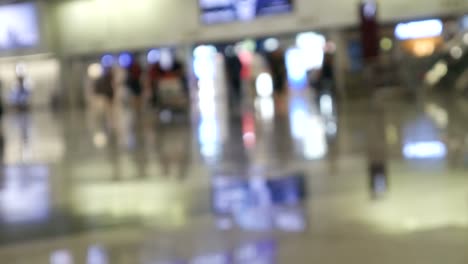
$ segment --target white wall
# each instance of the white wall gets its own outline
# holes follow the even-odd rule
[[[58,33],[61,43],[62,51],[66,53],[75,53],[90,52],[96,50],[117,50],[129,48],[149,47],[153,45],[164,43],[168,44],[181,42],[184,36],[196,17],[196,10],[185,4],[194,1],[192,0],[77,0],[58,3],[55,9],[57,20],[61,28]]]
[[[71,0],[57,3],[53,10],[60,29],[57,37],[65,54],[85,53],[146,47],[183,42],[190,42],[208,40],[217,40],[257,35],[264,35],[328,27],[347,26],[356,24],[358,20],[357,13],[358,0],[296,0],[295,14],[264,18],[248,23],[238,23],[210,26],[205,26],[200,23],[198,15],[197,0]],[[380,17],[382,21],[396,21],[404,19],[419,17],[427,17],[468,11],[468,0],[380,0]]]

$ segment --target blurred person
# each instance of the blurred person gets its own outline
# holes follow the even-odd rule
[[[159,83],[161,76],[161,71],[160,64],[158,63],[153,63],[155,64],[151,64],[148,71],[148,75],[147,79],[150,92],[150,103],[152,107],[158,107],[158,103],[159,103],[158,99],[159,87]]]
[[[135,57],[127,68],[127,76],[126,83],[132,97],[132,106],[136,113],[140,113],[142,109],[142,104],[143,86],[141,82],[141,79],[143,71],[141,66]]]
[[[159,79],[176,79],[181,82],[182,86],[184,86],[182,82],[184,81],[185,77],[183,66],[179,61],[172,57],[172,54],[162,55],[165,53],[162,53],[160,62],[159,63],[158,67],[159,75]]]
[[[175,59],[173,55],[170,51],[161,52],[161,56],[159,64],[158,93],[159,107],[168,108],[171,110],[182,110],[187,108],[188,100],[188,93],[189,93],[185,75],[185,71],[182,63]]]
[[[277,49],[269,54],[268,53],[267,58],[269,66],[273,79],[274,91],[276,96],[284,94],[286,86],[287,75],[286,64],[285,65],[284,51],[281,49]]]
[[[108,125],[112,126],[113,122],[113,116],[115,100],[116,89],[115,88],[115,78],[112,66],[104,68],[101,76],[97,79],[95,83],[95,87],[94,91],[97,98],[102,105]]]
[[[334,61],[333,55],[329,54],[325,54],[324,61],[318,77],[316,88],[317,90],[317,95],[319,98],[322,94],[327,93],[331,95],[335,100],[335,94],[336,86],[335,84]]]
[[[26,81],[26,77],[22,75],[17,75],[17,79],[12,91],[11,98],[11,100],[16,108],[19,110],[26,110],[29,108],[30,104],[30,95],[31,97],[30,88],[27,84]]]
[[[242,64],[240,60],[235,51],[233,46],[228,46],[225,51],[225,58],[226,76],[228,84],[229,90],[229,101],[231,110],[235,109],[239,107],[242,100],[242,75],[241,77],[242,69]]]
[[[102,76],[97,79],[95,87],[95,94],[103,99],[107,105],[111,106],[114,102],[115,93],[114,82],[114,78],[113,69],[109,67],[108,68],[104,68],[103,71]]]
[[[254,53],[253,55],[251,69],[250,84],[252,89],[247,90],[251,93],[249,96],[254,96],[256,92],[255,89],[257,78],[263,73],[268,72],[266,69],[266,65],[264,57],[262,54],[258,53]]]
[[[279,48],[267,54],[267,60],[273,82],[273,88],[276,112],[281,115],[287,114],[288,110],[287,85],[287,73],[284,50]]]

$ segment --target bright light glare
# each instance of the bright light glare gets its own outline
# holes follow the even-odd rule
[[[296,48],[289,48],[286,53],[286,64],[288,76],[290,81],[292,85],[297,87],[302,86],[306,84],[307,68],[306,62],[307,58],[304,55],[303,50]]]
[[[296,101],[296,103],[293,103],[293,108],[291,112],[291,129],[293,137],[297,140],[300,141],[303,147],[304,156],[308,159],[313,160],[323,158],[327,154],[328,150],[326,139],[326,130],[325,125],[321,117],[309,113],[304,103],[300,101]]]
[[[207,57],[211,56],[217,52],[216,47],[215,47],[211,45],[200,45],[202,46],[198,46],[194,49],[193,54],[194,57]]]
[[[428,141],[426,142],[408,143],[404,145],[403,152],[404,157],[410,159],[434,159],[443,158],[447,155],[447,151],[446,147],[442,142],[438,141]]]
[[[213,81],[209,79],[200,79],[198,82],[198,86],[199,90],[198,95],[199,95],[199,99],[204,101],[209,100],[214,100],[215,96],[215,88],[214,81]]]
[[[216,156],[218,152],[219,146],[218,142],[219,140],[219,129],[215,119],[205,119],[200,123],[199,128],[199,140],[201,147],[201,152],[204,157],[208,158],[212,158]]]
[[[463,56],[463,52],[462,48],[458,46],[455,46],[450,49],[450,53],[451,57],[457,60],[461,58]]]
[[[427,20],[411,22],[407,23],[401,23],[396,26],[395,33],[398,39],[403,40],[423,38],[436,37],[441,35],[443,31],[443,24],[441,20],[437,19],[430,19],[432,20]]]
[[[149,51],[147,55],[147,59],[148,63],[153,64],[157,63],[159,60],[161,56],[161,54],[159,50],[157,49],[153,49]]]
[[[194,57],[193,65],[194,73],[198,79],[207,79],[214,80],[215,70],[216,48],[213,46],[199,46],[195,48],[193,53]]]
[[[201,79],[198,83],[198,89],[199,107],[201,115],[205,118],[214,118],[215,114],[216,107],[215,96],[215,90],[214,81],[205,79]]]
[[[326,140],[325,131],[323,120],[319,117],[313,116],[309,120],[305,120],[306,124],[305,131],[306,129],[306,134],[304,138],[304,155],[306,158],[311,160],[323,158],[327,153],[328,149]]]
[[[292,110],[291,117],[291,125],[292,135],[293,135],[295,139],[300,140],[306,136],[305,122],[307,121],[307,115],[304,109],[298,108],[296,108]]]
[[[273,98],[269,97],[271,98],[257,98],[255,102],[255,106],[258,112],[259,110],[261,118],[261,119],[265,121],[268,121],[273,119],[275,112],[274,103]]]
[[[307,32],[305,33],[301,33],[297,35],[296,40],[296,45],[302,52],[302,59],[305,66],[306,70],[318,69],[322,67],[324,56],[324,51],[326,44],[326,40],[324,36],[313,32]]]
[[[263,46],[266,52],[272,52],[278,49],[280,45],[278,39],[274,38],[269,38],[264,41]]]
[[[273,81],[271,75],[267,73],[262,73],[257,77],[256,82],[256,86],[257,94],[261,97],[271,97],[273,93]]]
[[[87,73],[89,78],[93,79],[97,79],[102,76],[103,72],[103,67],[98,63],[94,63],[88,66],[88,68]]]

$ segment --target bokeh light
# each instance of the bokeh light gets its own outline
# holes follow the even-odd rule
[[[128,53],[121,53],[119,57],[119,65],[124,68],[126,68],[130,66],[132,62],[132,56]]]

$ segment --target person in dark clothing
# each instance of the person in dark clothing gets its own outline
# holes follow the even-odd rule
[[[162,79],[167,78],[180,78],[183,73],[183,69],[182,64],[177,61],[175,61],[170,64],[166,65],[161,65],[159,66],[160,76]]]
[[[225,59],[226,77],[228,82],[229,88],[230,93],[229,93],[231,108],[237,105],[239,105],[242,99],[242,83],[241,78],[242,64],[239,58],[235,52],[233,47],[231,46],[227,48],[225,53],[226,57]]]
[[[97,81],[95,87],[95,91],[96,95],[102,96],[106,101],[108,104],[112,104],[115,96],[114,85],[114,77],[113,73],[112,68],[105,68],[102,75]]]
[[[318,94],[322,94],[325,92],[329,93],[333,96],[335,93],[335,76],[334,71],[333,56],[330,54],[326,54],[324,58],[324,60],[320,74],[318,80],[317,86],[317,90]]]
[[[141,111],[142,101],[143,87],[141,81],[142,72],[143,72],[142,68],[138,62],[134,59],[133,59],[131,64],[130,65],[127,69],[127,86],[132,96],[134,110],[137,112]]]
[[[148,85],[151,91],[151,95],[150,102],[153,107],[157,107],[159,103],[159,97],[158,99],[159,91],[159,82],[161,78],[162,71],[159,63],[155,63],[150,66],[148,73],[148,77],[147,79],[148,81]]]
[[[103,69],[102,75],[96,80],[95,85],[94,92],[97,97],[102,104],[103,108],[103,116],[99,116],[103,118],[102,122],[106,127],[106,129],[111,129],[115,128],[114,121],[114,113],[115,91],[115,86],[114,73],[112,67],[108,67]]]
[[[281,49],[277,49],[269,54],[267,57],[267,59],[273,79],[274,91],[276,95],[282,94],[285,90],[286,82],[287,77],[286,79],[287,74],[285,62],[284,53]]]

